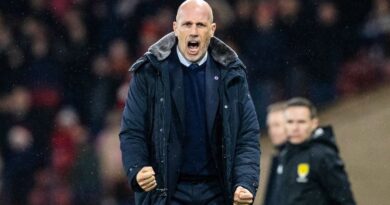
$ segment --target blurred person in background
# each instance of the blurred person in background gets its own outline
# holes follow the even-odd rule
[[[30,190],[33,186],[34,181],[33,179],[34,173],[37,169],[45,164],[45,158],[41,144],[45,137],[37,128],[42,124],[38,119],[38,115],[34,112],[31,95],[30,91],[23,87],[17,86],[0,100],[3,101],[2,110],[0,110],[0,146],[1,154],[4,164],[2,172],[3,183],[2,196],[2,203],[15,205],[22,204],[27,204],[27,197]]]
[[[342,1],[335,1],[337,4],[340,11],[338,14],[340,18],[339,20],[341,25],[342,31],[342,48],[343,56],[344,60],[352,57],[358,50],[361,46],[365,44],[365,43],[361,37],[361,32],[365,22],[369,16],[369,13],[376,10],[373,5],[377,0],[358,0],[360,1],[352,0],[344,0]]]
[[[273,194],[275,194],[276,188],[280,182],[280,177],[277,177],[278,174],[281,174],[282,165],[281,164],[280,158],[281,153],[284,149],[287,141],[287,136],[285,126],[285,118],[284,116],[285,102],[277,102],[268,106],[267,122],[268,134],[270,138],[271,142],[274,147],[276,151],[272,158],[266,191],[266,193],[264,201],[264,205],[275,204],[270,200],[274,200]]]
[[[344,40],[347,38],[342,39],[345,44],[350,44],[354,46],[352,54],[345,61],[340,68],[340,72],[337,76],[337,85],[338,93],[343,96],[348,96],[363,92],[384,81],[387,80],[390,73],[389,58],[390,60],[390,29],[389,25],[390,19],[390,2],[386,0],[377,0],[373,1],[368,1],[368,5],[365,5],[366,10],[370,9],[364,24],[360,25],[360,24],[350,28],[358,27],[351,31],[354,34],[348,33],[348,41]],[[362,43],[356,45],[356,41],[354,44],[349,43],[350,40],[356,38],[357,33],[359,38],[362,38]],[[356,21],[356,17],[355,19],[348,19]]]
[[[103,187],[102,193],[103,195],[103,202],[107,204],[111,204],[115,202],[117,204],[134,204],[134,200],[132,191],[128,185],[127,187],[127,180],[126,176],[122,170],[122,158],[121,151],[117,148],[121,145],[117,137],[120,129],[121,109],[123,108],[116,108],[109,111],[106,116],[104,125],[102,130],[100,131],[96,140],[96,149],[100,167],[99,171]]]
[[[108,57],[102,54],[99,54],[93,58],[92,62],[91,69],[93,81],[91,82],[92,86],[89,93],[91,102],[88,109],[89,111],[89,119],[91,131],[94,136],[103,128],[105,116],[111,107],[114,103],[115,95],[114,97],[113,91],[115,87],[114,85],[116,84],[115,79],[112,74],[112,69],[109,62]]]
[[[386,0],[376,0],[372,2],[372,9],[367,20],[364,25],[362,34],[364,39],[366,40],[368,44],[367,55],[372,58],[373,62],[378,68],[378,82],[385,80],[386,81],[390,79],[390,15],[390,2]]]
[[[35,154],[34,139],[30,130],[24,126],[16,125],[12,126],[8,132],[7,139],[7,151],[4,157],[4,174],[3,172],[4,182],[3,190],[2,194],[4,194],[2,203],[6,204],[19,205],[27,204],[27,197],[29,192],[33,185],[33,174],[37,167],[37,161],[38,159]]]
[[[210,1],[208,2],[213,9],[214,21],[219,23],[218,24],[218,30],[216,30],[216,35],[220,37],[222,39],[227,39],[228,35],[230,35],[231,34],[227,32],[229,28],[229,27],[234,20],[235,16],[232,7],[227,1],[223,0],[213,0],[215,1]]]
[[[28,16],[33,16],[33,17],[38,19],[43,22],[56,32],[58,32],[59,27],[59,23],[52,12],[49,7],[49,1],[47,0],[28,0],[28,6],[25,11]]]
[[[306,71],[305,58],[307,50],[307,39],[310,39],[311,30],[307,29],[311,27],[308,23],[309,18],[305,18],[304,11],[304,2],[300,0],[276,0],[276,7],[277,17],[275,20],[275,28],[282,35],[284,50],[281,58],[286,70],[285,80],[286,84],[285,88],[287,97],[298,96],[306,96],[306,91],[307,75]]]
[[[54,110],[58,107],[62,99],[61,93],[63,86],[63,71],[56,60],[53,58],[51,50],[50,33],[48,27],[41,21],[33,17],[28,17],[23,24],[23,35],[27,44],[28,54],[31,58],[24,74],[24,84],[31,90],[34,107],[49,110]]]
[[[143,22],[140,28],[139,42],[138,40],[139,47],[137,51],[137,54],[141,55],[147,51],[149,46],[153,44],[153,43],[157,41],[160,35],[159,32],[158,27],[155,26],[155,21],[157,21],[157,17],[153,16],[146,18]]]
[[[102,188],[100,164],[98,158],[96,149],[91,142],[90,136],[85,126],[80,124],[74,127],[71,137],[75,145],[75,151],[76,159],[73,165],[71,172],[70,179],[71,183],[70,185],[73,192],[73,200],[75,205],[94,205],[99,204],[102,198]]]
[[[330,126],[320,127],[316,109],[311,102],[304,98],[297,97],[287,101],[284,113],[286,124],[285,126],[288,139],[285,149],[281,154],[280,160],[281,164],[281,172],[277,177],[280,182],[274,190],[273,199],[270,201],[275,205],[301,205],[305,204],[310,205],[314,204],[319,205],[330,205],[334,204],[347,205],[353,205],[355,204],[347,174],[345,171],[343,162],[339,156],[339,151],[336,144],[333,131]]]
[[[260,125],[266,124],[265,120],[266,116],[266,108],[271,102],[275,102],[283,99],[284,93],[283,93],[285,73],[285,57],[287,49],[286,44],[287,44],[285,36],[275,27],[276,15],[275,6],[270,2],[262,1],[256,5],[256,9],[253,15],[254,26],[245,37],[245,48],[242,52],[248,64],[248,71],[250,74],[248,78],[249,86],[256,109],[260,123]]]
[[[66,181],[69,179],[71,171],[74,165],[76,158],[76,150],[75,143],[72,136],[76,130],[80,123],[79,118],[75,111],[71,108],[64,108],[58,112],[55,121],[55,128],[51,136],[51,164],[54,172],[61,180]]]
[[[159,36],[162,36],[171,31],[172,27],[172,21],[174,20],[175,16],[175,12],[171,7],[167,6],[162,6],[162,7],[158,9],[157,13],[155,15],[155,19],[156,21],[154,26],[158,26],[158,30]]]
[[[57,175],[49,168],[38,169],[34,174],[34,187],[30,190],[28,198],[28,203],[25,204],[34,205],[46,205],[53,204],[70,205],[75,204],[73,200],[73,193],[69,184],[65,183],[59,179]]]
[[[108,57],[107,55],[110,65],[111,71],[111,75],[120,82],[121,82],[125,79],[128,72],[128,68],[130,67],[131,63],[131,57],[128,48],[128,44],[122,39],[114,39],[110,44],[108,50]]]
[[[389,21],[390,23],[390,2],[386,0],[375,0],[373,1],[372,2],[372,9],[369,14],[368,18],[363,28],[363,35],[367,38],[374,40],[374,44],[376,40],[380,40],[385,34],[390,32]]]
[[[1,96],[0,101],[0,119],[2,123],[0,123],[0,145],[3,156],[7,153],[8,146],[7,139],[8,132],[11,127],[17,125],[27,125],[28,127],[32,127],[32,122],[34,117],[31,112],[32,106],[31,97],[31,93],[26,88],[20,87],[16,87],[10,92]]]
[[[64,97],[63,101],[66,105],[70,105],[76,109],[77,113],[79,113],[81,122],[87,122],[88,110],[90,105],[88,100],[89,98],[88,91],[91,84],[90,66],[90,61],[92,53],[92,49],[91,42],[87,28],[83,11],[78,9],[71,9],[66,12],[61,20],[64,31],[63,44],[65,44],[58,48],[60,49],[57,59],[63,64],[62,71],[63,69],[63,82]]]
[[[12,92],[12,89],[18,85],[22,84],[24,80],[23,75],[25,71],[27,60],[26,56],[24,55],[23,50],[19,44],[18,40],[16,37],[17,32],[15,32],[9,22],[4,19],[5,22],[1,21],[2,17],[0,12],[0,63],[1,67],[0,72],[0,95],[4,94],[7,95],[7,93]]]
[[[0,23],[0,62],[2,66],[0,70],[0,94],[2,94],[8,91],[9,91],[11,82],[10,81],[12,77],[12,70],[9,65],[8,51],[12,45],[13,38],[12,37],[11,30],[8,26],[3,24],[4,23]]]
[[[243,36],[247,34],[251,31],[253,25],[252,24],[252,16],[254,8],[254,2],[251,0],[243,0],[239,1],[235,1],[233,5],[234,12],[235,16],[235,18],[233,18],[233,21],[227,31],[230,34],[226,36],[227,40],[229,38],[237,44],[237,50],[235,51],[245,51],[245,45],[244,47],[246,36]]]
[[[168,34],[149,48],[148,52],[130,68],[134,74],[123,114],[120,136],[123,165],[129,181],[135,193],[136,204],[251,204],[258,188],[260,154],[259,145],[259,127],[254,106],[249,94],[244,66],[232,49],[214,36],[216,25],[213,21],[212,8],[203,0],[187,0],[179,8],[173,26],[174,32]]]
[[[336,98],[337,91],[336,90],[336,77],[339,72],[339,68],[341,64],[342,52],[341,31],[339,19],[339,13],[338,6],[334,0],[320,0],[316,6],[315,27],[312,29],[314,30],[312,38],[308,39],[308,43],[310,48],[310,52],[308,52],[307,62],[308,70],[307,68],[308,82],[308,98],[318,107],[328,104]]]
[[[116,101],[116,92],[122,85],[127,83],[131,80],[131,76],[128,75],[128,69],[133,61],[129,50],[129,46],[127,42],[120,38],[118,38],[109,43],[108,54],[101,53],[96,55],[91,62],[91,78],[92,80],[88,95],[90,100],[88,103],[88,121],[91,128],[91,132],[93,136],[96,136],[103,127],[104,129],[104,119],[110,109],[117,106]]]
[[[57,184],[59,185],[58,190],[59,194],[63,193],[67,190],[71,195],[72,204],[97,204],[100,200],[101,187],[98,160],[94,147],[89,142],[89,134],[86,129],[81,123],[78,115],[73,108],[64,108],[59,111],[56,117],[56,128],[51,138],[52,152],[51,170]]]

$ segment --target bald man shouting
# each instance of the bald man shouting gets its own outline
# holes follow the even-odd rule
[[[128,96],[123,113],[120,137],[123,164],[130,183],[135,193],[136,204],[216,204],[251,204],[258,188],[260,154],[259,139],[259,127],[253,103],[248,90],[245,66],[231,48],[214,36],[216,25],[213,20],[213,11],[207,2],[199,0],[187,0],[180,5],[173,26],[173,32],[168,34],[153,45],[149,49],[129,70],[134,73],[129,89]]]

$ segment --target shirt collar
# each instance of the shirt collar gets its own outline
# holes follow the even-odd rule
[[[184,66],[189,67],[193,62],[189,61],[183,56],[178,47],[176,47],[176,49],[179,60]],[[206,51],[205,55],[200,60],[196,62],[195,63],[199,65],[199,66],[203,65],[206,61],[208,56],[208,52]]]

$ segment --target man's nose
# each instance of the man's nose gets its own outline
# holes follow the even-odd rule
[[[299,125],[295,123],[293,127],[294,132],[295,131],[299,130]]]
[[[196,25],[194,25],[191,27],[190,34],[190,35],[194,36],[198,36],[198,29]]]

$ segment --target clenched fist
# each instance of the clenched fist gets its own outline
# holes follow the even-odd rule
[[[153,190],[157,185],[156,179],[155,177],[155,173],[152,167],[150,166],[145,166],[138,172],[136,176],[136,180],[138,184],[143,190],[147,192]]]
[[[253,203],[253,194],[251,192],[244,188],[240,186],[238,186],[234,194],[234,201],[233,205],[244,205]]]

